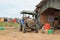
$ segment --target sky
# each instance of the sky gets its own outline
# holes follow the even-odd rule
[[[13,18],[21,18],[23,16],[19,13],[21,13],[21,11],[25,10],[29,10],[33,11],[35,8],[35,6],[42,0],[0,0],[0,17],[4,17]]]

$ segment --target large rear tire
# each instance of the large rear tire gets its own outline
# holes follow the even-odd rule
[[[35,32],[38,33],[38,29],[37,27]]]
[[[39,30],[38,25],[36,25],[36,29],[35,32],[38,33],[38,28]]]

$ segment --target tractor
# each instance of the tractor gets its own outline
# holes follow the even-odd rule
[[[33,11],[23,11],[21,13],[23,16],[21,20],[22,20],[22,22],[20,22],[20,31],[22,31],[23,33],[26,33],[27,32],[27,29],[29,30],[30,29],[31,31],[35,31],[36,33],[38,33],[38,29],[39,29],[37,24],[37,20],[35,16],[36,16],[36,12]],[[32,16],[31,19],[30,16]],[[29,16],[27,17],[27,15]],[[22,24],[24,24],[22,25]],[[23,20],[22,19],[23,19]]]

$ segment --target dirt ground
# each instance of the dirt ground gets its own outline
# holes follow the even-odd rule
[[[55,33],[51,34],[49,34],[41,33],[41,30],[39,30],[39,33],[31,32],[24,33],[19,31],[20,30],[14,29],[7,29],[3,30],[0,30],[0,40],[60,40],[60,30],[56,30]]]

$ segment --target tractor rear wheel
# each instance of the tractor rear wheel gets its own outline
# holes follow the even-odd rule
[[[38,27],[36,25],[35,32],[38,33]]]

